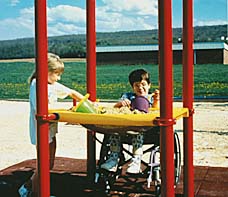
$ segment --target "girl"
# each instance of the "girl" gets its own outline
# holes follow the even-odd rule
[[[79,100],[83,99],[83,95],[78,92],[67,87],[57,82],[60,78],[64,70],[64,64],[57,55],[48,52],[48,100],[49,108],[52,108],[55,103],[56,103],[58,98],[65,98],[69,96],[74,99]],[[30,117],[29,122],[30,138],[32,145],[36,145],[37,140],[36,137],[36,133],[37,127],[35,114],[36,116],[36,72],[34,72],[30,78],[29,83],[30,81],[30,92],[29,96],[30,108]],[[58,122],[49,123],[49,147],[50,169],[52,169],[54,165],[54,162],[56,150],[56,134],[58,131]],[[38,190],[38,185],[37,187],[38,179],[38,175],[36,170],[30,180],[21,186],[19,190],[19,194],[24,197],[29,196],[37,196]]]

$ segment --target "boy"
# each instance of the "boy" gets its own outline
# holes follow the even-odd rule
[[[143,69],[138,69],[133,71],[132,71],[129,76],[129,81],[131,85],[132,89],[133,92],[123,94],[120,101],[115,104],[114,107],[119,107],[117,108],[128,106],[132,105],[131,104],[131,103],[136,96],[143,96],[147,98],[150,104],[150,106],[157,107],[158,103],[159,92],[158,90],[153,94],[149,94],[149,90],[151,86],[150,80],[149,73]],[[127,169],[127,173],[129,173],[136,174],[141,172],[141,160],[143,152],[142,145],[143,147],[143,133],[132,134],[133,156],[131,162],[128,168]],[[106,170],[109,171],[115,172],[117,169],[119,160],[120,146],[120,135],[110,135],[109,139],[110,143],[110,150],[111,152],[109,157],[101,166],[101,168]]]

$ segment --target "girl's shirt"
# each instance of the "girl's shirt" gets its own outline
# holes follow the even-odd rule
[[[129,93],[123,93],[120,99],[122,100],[127,99],[131,101],[131,103],[133,99],[134,100],[136,96],[136,94],[132,92],[127,92]],[[145,96],[148,100],[150,104],[151,107],[153,103],[153,99],[152,94],[149,94]]]
[[[36,115],[36,79],[33,79],[30,85],[30,92],[29,96],[30,106],[30,118],[29,122],[30,138],[32,144],[36,144],[36,133],[37,123],[35,115]],[[72,90],[69,88],[57,82],[53,83],[55,84],[48,84],[48,108],[54,108],[54,107],[57,102],[58,98],[62,98],[61,99],[65,98],[70,94]],[[57,123],[50,123],[49,126],[49,144],[52,140],[52,136],[53,138],[57,132],[58,127]]]

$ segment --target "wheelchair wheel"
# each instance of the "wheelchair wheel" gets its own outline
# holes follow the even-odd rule
[[[181,152],[180,141],[177,133],[175,131],[174,134],[174,162],[175,172],[174,176],[175,174],[175,178],[174,182],[176,186],[177,185],[180,179],[181,171]]]
[[[155,188],[155,193],[156,197],[160,197],[161,191],[161,185],[156,185]]]
[[[161,177],[160,158],[160,149],[158,145],[153,151],[152,149],[151,156],[152,157],[151,159],[152,163],[149,165],[153,166],[152,173],[152,180],[154,181],[155,187],[156,196],[159,196],[161,189]],[[174,133],[174,182],[175,186],[177,185],[180,179],[181,171],[181,154],[180,141],[177,133],[175,131]]]

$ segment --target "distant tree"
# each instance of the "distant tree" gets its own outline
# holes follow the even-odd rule
[[[158,30],[156,29],[154,30],[145,30],[131,31],[109,32],[101,33],[97,32],[96,37],[96,42],[97,46],[103,46],[126,45],[131,45],[154,44],[158,44]],[[66,58],[69,57],[86,57],[86,34],[79,34],[77,35],[69,35],[49,37],[48,40],[48,50],[61,56]],[[25,58],[30,58],[35,56],[35,43],[34,38],[23,38],[25,39],[20,39],[0,41],[0,59]],[[227,25],[218,25],[216,26],[198,26],[194,27],[194,42],[221,42],[221,36],[227,36]],[[182,28],[173,28],[173,42],[178,44],[178,39],[182,37]],[[227,38],[223,42],[228,42]]]

